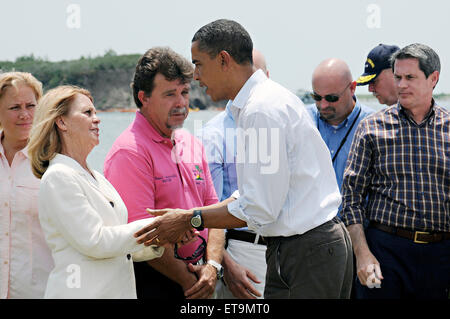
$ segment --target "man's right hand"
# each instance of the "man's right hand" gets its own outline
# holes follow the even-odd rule
[[[228,288],[234,297],[241,299],[256,299],[255,296],[260,297],[261,295],[257,289],[253,285],[251,281],[257,283],[261,283],[257,278],[251,271],[237,263],[225,251],[223,260],[224,270],[224,276],[223,278]]]
[[[197,283],[198,279],[195,273],[192,273],[188,271],[188,273],[183,276],[183,279],[178,282],[182,288],[183,290],[183,292],[185,292],[191,288]],[[186,268],[187,270],[187,267]]]
[[[361,284],[369,288],[380,287],[383,277],[381,271],[380,265],[378,261],[372,253],[368,250],[363,254],[359,254],[359,256],[356,256],[356,266],[358,278]]]
[[[356,267],[358,278],[361,284],[370,288],[376,287],[379,288],[381,284],[382,276],[380,264],[373,254],[371,252],[368,246],[364,232],[363,226],[360,224],[352,224],[347,227],[350,235],[356,259]]]

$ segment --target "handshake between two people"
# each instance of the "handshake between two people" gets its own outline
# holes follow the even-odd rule
[[[185,244],[196,241],[199,233],[191,224],[191,220],[195,210],[201,210],[203,214],[201,218],[205,228],[215,228],[219,229],[232,228],[238,228],[247,226],[247,222],[235,217],[228,212],[227,205],[236,199],[239,196],[234,194],[232,196],[218,203],[207,206],[188,209],[190,210],[178,209],[168,209],[170,208],[152,210],[147,208],[147,212],[155,217],[151,223],[134,234],[138,244],[144,244],[145,246],[154,245],[161,246],[165,244]]]
[[[155,217],[151,223],[134,234],[138,244],[143,244],[147,246],[153,245],[162,246],[166,244],[180,244],[184,245],[196,241],[198,238],[199,232],[191,226],[189,221],[192,214],[192,210],[174,209],[156,209],[156,210],[147,208],[146,211]]]

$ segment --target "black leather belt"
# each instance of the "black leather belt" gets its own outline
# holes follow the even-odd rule
[[[226,243],[230,239],[238,240],[251,243],[255,243],[255,240],[257,235],[254,233],[232,229],[227,229],[226,236]],[[267,245],[267,244],[263,237],[261,235],[258,240],[257,244],[263,245]]]
[[[450,239],[450,232],[433,232],[415,231],[384,225],[377,222],[371,221],[370,226],[385,232],[405,238],[412,240],[416,243],[420,243],[422,244],[439,242],[441,241]]]

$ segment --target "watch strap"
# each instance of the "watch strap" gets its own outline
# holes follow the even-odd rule
[[[191,226],[192,226],[196,229],[200,231],[204,230],[204,224],[202,216],[202,211],[200,210],[194,210],[191,219]],[[198,226],[196,226],[193,222],[194,219],[200,220],[200,225]]]
[[[208,260],[207,263],[208,264],[212,265],[216,270],[217,279],[220,280],[223,276],[223,266],[219,263],[213,260]]]

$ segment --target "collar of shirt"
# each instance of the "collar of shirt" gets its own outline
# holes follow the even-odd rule
[[[416,122],[410,115],[407,109],[405,109],[398,101],[397,107],[399,115],[400,116],[405,119],[416,125],[420,126],[430,121],[431,122],[433,117],[435,113],[434,111],[435,101],[433,97],[432,99],[430,109],[426,116],[424,118],[421,123],[416,123]]]
[[[59,163],[62,164],[66,165],[70,167],[83,175],[92,177],[76,160],[68,156],[58,153],[56,153],[55,157],[51,160],[49,166],[54,165]],[[93,172],[90,168],[88,164],[87,163],[88,168]]]
[[[234,123],[234,119],[231,109],[232,103],[233,105],[233,100],[229,100],[227,103],[225,110],[226,113],[228,117],[232,119]]]
[[[266,80],[267,80],[267,78],[262,70],[259,69],[253,73],[251,77],[247,80],[243,87],[240,90],[236,96],[234,100],[232,100],[232,106],[241,109],[246,105],[253,89],[256,85]]]
[[[56,164],[62,164],[67,166],[71,168],[85,178],[88,182],[108,199],[108,201],[113,201],[114,196],[107,187],[104,187],[104,182],[101,181],[104,180],[102,175],[94,170],[87,164],[89,171],[94,175],[92,175],[87,171],[74,159],[68,156],[56,152],[56,156],[50,161],[49,167]]]
[[[160,135],[156,129],[149,123],[142,113],[138,111],[136,114],[136,122],[141,132],[145,132],[155,143],[163,143],[168,145],[172,147],[175,144],[185,143],[181,133],[184,129],[178,129],[174,130],[171,138],[164,137]]]
[[[356,96],[352,96],[356,103],[352,111],[346,119],[342,122],[336,126],[333,126],[329,124],[329,123],[322,119],[319,112],[317,112],[318,121],[320,121],[320,125],[324,125],[329,127],[333,127],[333,129],[338,130],[348,126],[347,124],[353,122],[361,109],[361,106]]]
[[[5,151],[2,143],[1,142],[2,138],[3,139],[4,134],[3,130],[0,130],[0,156],[4,156],[6,159]],[[21,150],[17,152],[22,153],[24,157],[28,159],[29,159],[28,150],[28,145]]]

